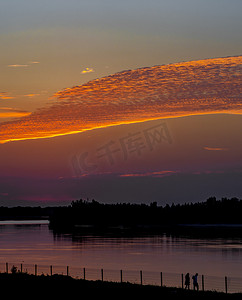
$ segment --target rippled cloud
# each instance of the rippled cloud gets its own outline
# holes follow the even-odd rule
[[[0,124],[0,142],[3,143],[8,141],[41,138],[70,134],[107,126],[140,122],[164,118],[213,113],[242,113],[242,56],[211,59],[187,62],[128,70],[88,82],[88,83],[59,91],[53,96],[57,99],[53,105],[38,110],[29,115],[17,120]]]

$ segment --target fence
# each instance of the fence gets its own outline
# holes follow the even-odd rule
[[[171,287],[184,288],[184,283],[185,275],[183,274],[163,272],[128,270],[121,270],[99,269],[80,267],[68,266],[52,265],[28,264],[8,262],[9,263],[0,263],[0,272],[11,273],[12,266],[15,266],[19,272],[25,272],[29,274],[40,275],[42,274],[47,275],[60,274],[70,276],[77,279],[94,280],[98,280],[114,282],[127,282],[145,285],[151,285]],[[223,277],[204,275],[199,275],[198,279],[199,289],[204,291],[208,290],[229,293],[242,293],[242,278],[236,277]]]

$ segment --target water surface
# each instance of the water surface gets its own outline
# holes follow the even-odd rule
[[[183,273],[187,272],[219,276],[226,276],[242,277],[242,238],[227,238],[223,237],[215,238],[200,238],[169,235],[168,234],[125,237],[101,236],[86,235],[86,236],[67,234],[56,235],[50,230],[46,221],[26,221],[22,222],[8,221],[0,222],[0,263],[13,262],[29,264],[56,265],[65,265],[92,268],[99,268],[117,270],[142,270],[177,273]]]

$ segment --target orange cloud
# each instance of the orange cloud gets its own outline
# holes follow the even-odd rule
[[[0,107],[0,118],[6,118],[21,117],[26,116],[30,114],[30,112],[18,110],[12,108],[4,107]]]
[[[0,99],[3,100],[13,99],[16,97],[6,96],[0,96]]]
[[[17,68],[23,67],[27,67],[30,65],[24,64],[11,64],[13,65],[8,65],[8,67]]]
[[[12,64],[8,65],[8,67],[15,68],[29,67],[31,64],[38,64],[41,62],[35,61],[31,61],[27,64]]]
[[[242,86],[241,82],[242,72],[242,56],[210,59],[157,66],[125,71],[99,79],[93,80],[85,84],[65,89],[55,94],[56,102],[51,106],[37,110],[29,115],[17,120],[0,124],[0,144],[9,141],[50,137],[75,133],[98,128],[122,124],[134,123],[164,118],[213,113],[242,113]]]
[[[82,73],[80,74],[84,74],[94,72],[94,69],[92,68],[86,68],[80,72]]]
[[[6,92],[1,92],[0,95],[0,99],[3,100],[13,99],[16,97],[8,96]]]
[[[33,94],[29,94],[23,95],[30,98],[37,96],[41,95],[40,94],[36,94],[32,93]]]

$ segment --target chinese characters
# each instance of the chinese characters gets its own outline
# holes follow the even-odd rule
[[[90,162],[88,158],[89,154],[87,151],[79,155],[74,155],[71,160],[72,167],[76,176],[85,175],[83,174],[91,173],[96,171],[98,167],[98,161],[103,160],[110,165],[114,165],[117,158],[117,154],[121,155],[123,160],[127,161],[131,155],[135,155],[140,156],[146,151],[153,151],[158,144],[165,143],[172,144],[172,139],[167,126],[165,122],[159,124],[140,131],[130,133],[116,140],[111,140],[97,148],[95,152],[95,156],[97,160],[97,163]]]

